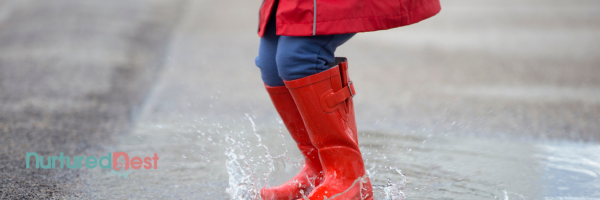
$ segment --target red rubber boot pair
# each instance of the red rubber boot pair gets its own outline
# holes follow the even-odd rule
[[[293,180],[276,187],[262,189],[261,194],[264,200],[278,200],[299,198],[313,200],[322,200],[326,198],[332,200],[355,200],[363,199],[372,200],[373,196],[371,183],[365,171],[364,165],[358,144],[352,97],[355,93],[347,72],[348,66],[345,58],[338,58],[339,64],[331,69],[314,75],[291,81],[285,81],[285,89],[289,89],[289,93],[286,93],[283,87],[277,87],[278,94],[273,88],[267,87],[275,106],[295,141],[304,144],[299,146],[306,159],[304,169],[294,178],[300,180],[305,173],[316,177],[315,186],[308,195],[302,194],[300,190],[306,191],[312,188],[292,184]],[[303,151],[308,137],[313,148],[318,151],[318,160],[310,156],[309,151]],[[272,98],[284,93],[291,94],[292,103],[287,102],[290,98]],[[322,167],[322,174],[316,173],[319,167]],[[298,120],[297,116],[300,116],[302,120]],[[288,99],[284,104],[283,99]]]

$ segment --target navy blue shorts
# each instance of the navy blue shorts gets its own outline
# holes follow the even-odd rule
[[[302,36],[298,37],[292,36],[280,36],[276,35],[275,18],[274,12],[267,25],[265,34],[260,41],[259,54],[255,60],[256,65],[260,68],[263,82],[269,86],[284,86],[283,80],[289,81],[298,79],[324,71],[330,68],[329,64],[334,63],[335,57],[334,53],[337,48],[356,34],[354,33],[348,34],[309,36]]]

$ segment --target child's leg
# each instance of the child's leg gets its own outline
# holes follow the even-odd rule
[[[275,20],[274,13],[273,13],[269,23],[267,25],[266,30],[264,36],[260,39],[259,54],[255,60],[255,64],[260,68],[262,80],[266,85],[274,87],[277,86],[284,86],[283,80],[279,77],[276,61],[276,57],[278,42],[280,36],[276,35]]]
[[[312,144],[306,130],[303,120],[289,91],[283,82],[278,73],[276,61],[276,54],[279,36],[275,35],[275,21],[274,12],[267,26],[265,34],[261,40],[259,51],[259,55],[256,59],[256,65],[260,68],[263,81],[266,85],[266,89],[276,109],[293,139],[297,145],[304,158],[304,166],[296,176],[287,182],[278,186],[270,186],[261,189],[261,193],[262,199],[268,200],[273,199],[295,199],[300,198],[308,192],[313,187],[320,184],[322,177],[322,169],[317,150]]]
[[[350,34],[329,35],[317,36],[307,36],[303,37],[283,36],[280,37],[277,49],[276,61],[280,77],[287,81],[294,80],[322,72],[330,68],[335,59],[334,53],[337,47],[338,47],[355,35],[354,33]]]
[[[337,47],[351,38],[353,34],[338,35],[303,37],[292,37],[282,36],[279,40],[276,59],[279,73],[293,98],[302,118],[312,144],[318,151],[325,178],[321,184],[313,189],[307,198],[313,200],[320,200],[329,198],[338,200],[353,199],[373,199],[371,184],[365,170],[357,139],[357,131],[353,106],[353,97],[355,93],[347,72],[347,60],[333,67],[335,61],[334,52]]]

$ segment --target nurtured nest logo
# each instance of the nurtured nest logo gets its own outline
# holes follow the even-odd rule
[[[153,157],[144,157],[144,159],[136,156],[129,159],[129,155],[124,152],[116,152],[110,153],[106,156],[102,156],[98,159],[94,156],[90,156],[86,157],[82,156],[72,156],[74,157],[64,156],[62,151],[59,156],[47,156],[46,162],[43,156],[41,156],[34,152],[27,152],[25,160],[27,169],[30,169],[30,158],[35,156],[35,168],[39,170],[40,166],[43,169],[54,169],[58,167],[62,169],[66,166],[69,169],[79,169],[85,166],[90,169],[94,169],[98,166],[104,169],[111,169],[111,174],[117,174],[120,178],[122,175],[125,179],[131,171],[128,171],[130,167],[135,170],[141,169],[142,167],[147,170],[154,169],[158,169],[158,162],[159,158],[156,152]],[[60,161],[58,166],[56,161]],[[108,162],[102,162],[106,160]],[[122,157],[122,159],[118,158]]]

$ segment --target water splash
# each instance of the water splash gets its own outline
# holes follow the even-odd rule
[[[286,175],[294,174],[304,166],[304,162],[300,160],[296,163],[292,162],[286,155],[287,151],[287,147],[282,154],[274,156],[267,145],[264,144],[263,136],[258,131],[257,125],[251,116],[247,114],[244,119],[250,123],[253,137],[257,140],[250,142],[246,132],[241,131],[236,135],[228,135],[225,140],[227,145],[225,154],[228,158],[226,166],[229,177],[228,186],[226,190],[231,199],[240,200],[261,200],[260,192],[261,188],[272,186],[287,180]],[[379,180],[387,180],[387,182],[379,185],[373,184],[373,193],[377,199],[394,200],[400,200],[405,198],[404,190],[407,179],[398,168],[389,166],[378,165],[372,164],[366,175],[355,180],[352,186],[346,191],[342,193],[333,195],[329,199],[337,197],[350,190],[350,188],[357,187],[361,187],[361,199],[366,199],[371,198],[370,195],[365,193],[363,184],[366,183],[367,177],[375,177]],[[307,195],[311,191],[302,191],[303,199],[308,199]],[[253,155],[260,155],[257,160]],[[259,147],[258,152],[255,147]],[[260,173],[263,177],[258,177]],[[283,137],[280,130],[280,136]],[[399,180],[393,181],[399,177]]]
[[[400,180],[396,181],[389,177],[392,176],[388,174],[387,181],[385,185],[373,185],[374,190],[374,194],[382,196],[384,200],[401,200],[407,197],[404,192],[407,181],[407,177],[403,174],[402,174],[401,170],[396,167],[392,167],[386,166],[380,167],[374,164],[367,172],[371,172],[372,176],[375,177],[378,172],[385,172],[395,174],[395,176],[400,176]],[[380,176],[386,176],[385,174]]]
[[[406,197],[404,193],[404,191],[407,180],[406,176],[402,174],[401,170],[394,168],[393,170],[397,172],[401,177],[399,181],[394,183],[391,178],[388,178],[388,181],[386,186],[381,187],[385,195],[385,200],[400,200],[405,198]]]
[[[225,153],[229,158],[226,164],[227,171],[229,175],[229,187],[227,187],[226,192],[230,195],[232,199],[241,200],[247,200],[260,199],[259,186],[255,183],[259,183],[258,182],[251,167],[250,162],[246,157],[243,150],[238,142],[227,136],[226,142],[232,147]]]
[[[303,166],[303,164],[297,164],[291,163],[290,159],[286,157],[287,149],[280,155],[274,156],[270,153],[269,149],[266,145],[262,143],[262,138],[256,129],[256,124],[250,116],[246,113],[246,118],[251,124],[253,134],[257,139],[258,144],[255,146],[264,148],[264,154],[255,160],[247,155],[252,150],[249,142],[244,143],[236,140],[233,137],[227,136],[226,140],[228,144],[226,154],[228,158],[226,165],[229,176],[229,186],[226,190],[232,199],[241,200],[257,200],[261,199],[260,194],[261,187],[269,186],[271,182],[276,181],[273,174],[280,171],[291,171],[290,167],[297,166]],[[261,170],[261,166],[266,166],[266,171],[261,179],[256,176],[257,172]],[[243,135],[241,138],[244,139]]]

